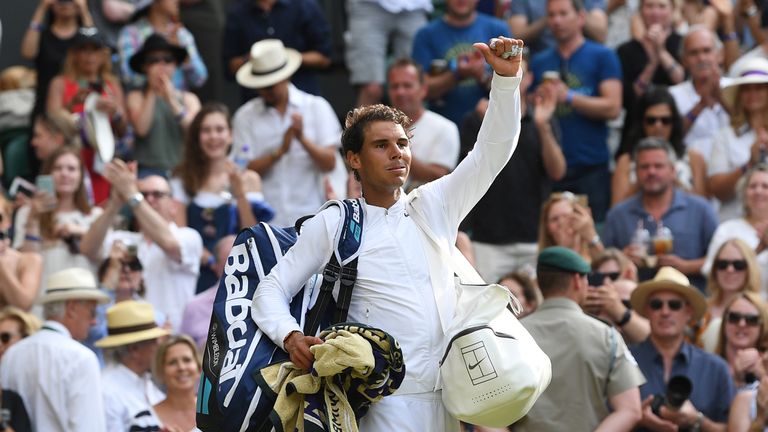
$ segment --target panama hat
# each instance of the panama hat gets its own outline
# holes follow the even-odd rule
[[[672,291],[684,297],[691,306],[693,310],[693,319],[697,320],[703,315],[707,308],[706,300],[697,288],[691,286],[687,277],[675,268],[666,266],[660,268],[655,277],[651,280],[639,284],[636,289],[632,292],[630,300],[632,309],[641,315],[645,317],[645,308],[648,298],[654,293],[658,291]]]
[[[100,303],[106,303],[111,300],[106,294],[98,290],[93,273],[85,269],[79,268],[71,268],[51,274],[47,280],[46,290],[40,301],[42,304],[59,301],[72,300],[94,300]]]
[[[158,338],[169,334],[168,330],[158,327],[155,320],[154,309],[150,303],[138,301],[128,300],[116,304],[107,310],[107,336],[95,342],[95,346],[102,348],[110,348]]]
[[[236,80],[241,86],[254,89],[269,87],[291,77],[301,64],[301,55],[297,50],[285,47],[281,41],[276,39],[266,39],[254,43],[251,48],[249,61],[239,68],[236,75]]]
[[[147,38],[139,51],[138,51],[129,59],[129,65],[134,72],[141,74],[145,73],[143,69],[147,55],[151,52],[158,51],[169,51],[174,57],[177,64],[183,63],[186,59],[188,54],[185,48],[170,43],[166,38],[159,34],[155,33]]]
[[[739,86],[745,84],[768,84],[768,59],[761,57],[749,57],[737,61],[731,68],[730,79],[727,84],[723,86],[723,97],[729,108],[733,108],[736,101]]]

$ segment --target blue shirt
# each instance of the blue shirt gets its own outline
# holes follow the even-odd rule
[[[265,39],[280,39],[286,47],[295,49],[300,52],[317,51],[330,58],[331,48],[330,27],[316,0],[277,0],[271,11],[267,13],[258,7],[253,0],[239,0],[228,9],[222,48],[222,56],[225,63],[225,70],[229,72],[229,62],[232,58],[249,54],[251,47],[255,42]],[[321,90],[315,71],[300,68],[290,79],[297,88],[309,93],[319,95]],[[242,88],[243,101],[249,100],[257,94],[253,90]]]
[[[546,9],[547,5],[547,0],[515,0],[511,2],[510,11],[510,16],[519,15],[525,15],[530,25],[542,18],[546,19],[547,13]],[[545,49],[554,47],[556,43],[549,27],[545,26],[543,30],[537,38],[525,41],[530,48],[532,53],[537,53]],[[583,3],[586,11],[591,11],[595,9],[606,10],[606,0],[585,0]]]
[[[735,394],[735,388],[726,362],[721,358],[715,355],[704,351],[684,341],[679,351],[674,357],[670,376],[683,375],[690,379],[693,384],[692,392],[689,399],[696,409],[700,411],[708,418],[717,422],[727,422],[730,406]],[[663,360],[650,339],[629,348],[646,378],[646,383],[640,386],[641,400],[655,394],[666,394],[666,383],[664,379],[664,371]]]
[[[414,39],[412,57],[423,67],[425,71],[429,71],[431,62],[436,59],[445,59],[454,69],[459,54],[474,53],[473,43],[480,42],[487,42],[494,37],[510,35],[507,24],[499,19],[479,13],[477,13],[475,21],[467,27],[455,27],[448,24],[441,18],[432,21],[418,31]],[[487,89],[471,77],[460,82],[451,90],[445,94],[438,100],[430,102],[430,109],[460,125],[464,115],[475,108],[476,103],[482,98],[488,95]],[[492,70],[486,65],[488,73]]]
[[[587,40],[567,59],[562,58],[556,48],[550,48],[532,57],[531,68],[534,74],[534,81],[532,91],[540,84],[543,74],[548,71],[558,71],[563,82],[573,91],[578,94],[594,97],[600,96],[599,87],[603,81],[611,79],[621,80],[622,76],[620,62],[615,52],[605,46]],[[610,157],[607,145],[608,128],[605,120],[593,119],[575,111],[569,107],[561,104],[555,109],[562,133],[562,146],[569,169],[607,163]]]

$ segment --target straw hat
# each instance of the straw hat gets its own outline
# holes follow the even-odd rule
[[[102,348],[110,348],[158,338],[169,334],[168,331],[157,326],[153,307],[150,303],[128,300],[116,304],[107,310],[107,326],[108,336],[95,342],[96,346]]]
[[[92,272],[81,268],[70,268],[55,273],[49,276],[46,286],[46,290],[39,302],[43,304],[56,301],[75,300],[94,300],[100,303],[106,303],[111,300],[107,295],[98,289],[95,278]]]
[[[691,286],[687,277],[675,268],[669,267],[662,267],[653,279],[639,284],[636,289],[632,292],[630,300],[632,309],[641,315],[645,317],[645,307],[650,296],[657,291],[672,291],[684,297],[691,306],[693,310],[693,319],[697,320],[703,315],[707,308],[706,301],[704,297],[697,288]]]
[[[723,86],[723,98],[730,108],[733,108],[736,101],[739,86],[745,84],[768,84],[768,59],[761,57],[749,57],[737,61],[732,67],[730,72],[731,78],[726,85]]]
[[[237,71],[236,80],[241,86],[254,89],[268,87],[291,77],[301,64],[301,55],[297,50],[285,47],[281,41],[276,39],[264,39],[253,44],[250,51],[250,59]]]

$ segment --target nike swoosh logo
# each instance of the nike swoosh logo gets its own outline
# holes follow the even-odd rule
[[[471,370],[475,369],[480,363],[484,361],[486,357],[485,357],[481,359],[474,364],[468,364],[468,368]]]

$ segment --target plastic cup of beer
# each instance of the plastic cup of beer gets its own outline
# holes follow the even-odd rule
[[[542,83],[551,82],[555,82],[560,80],[560,73],[557,71],[547,71],[543,73],[542,78]]]

